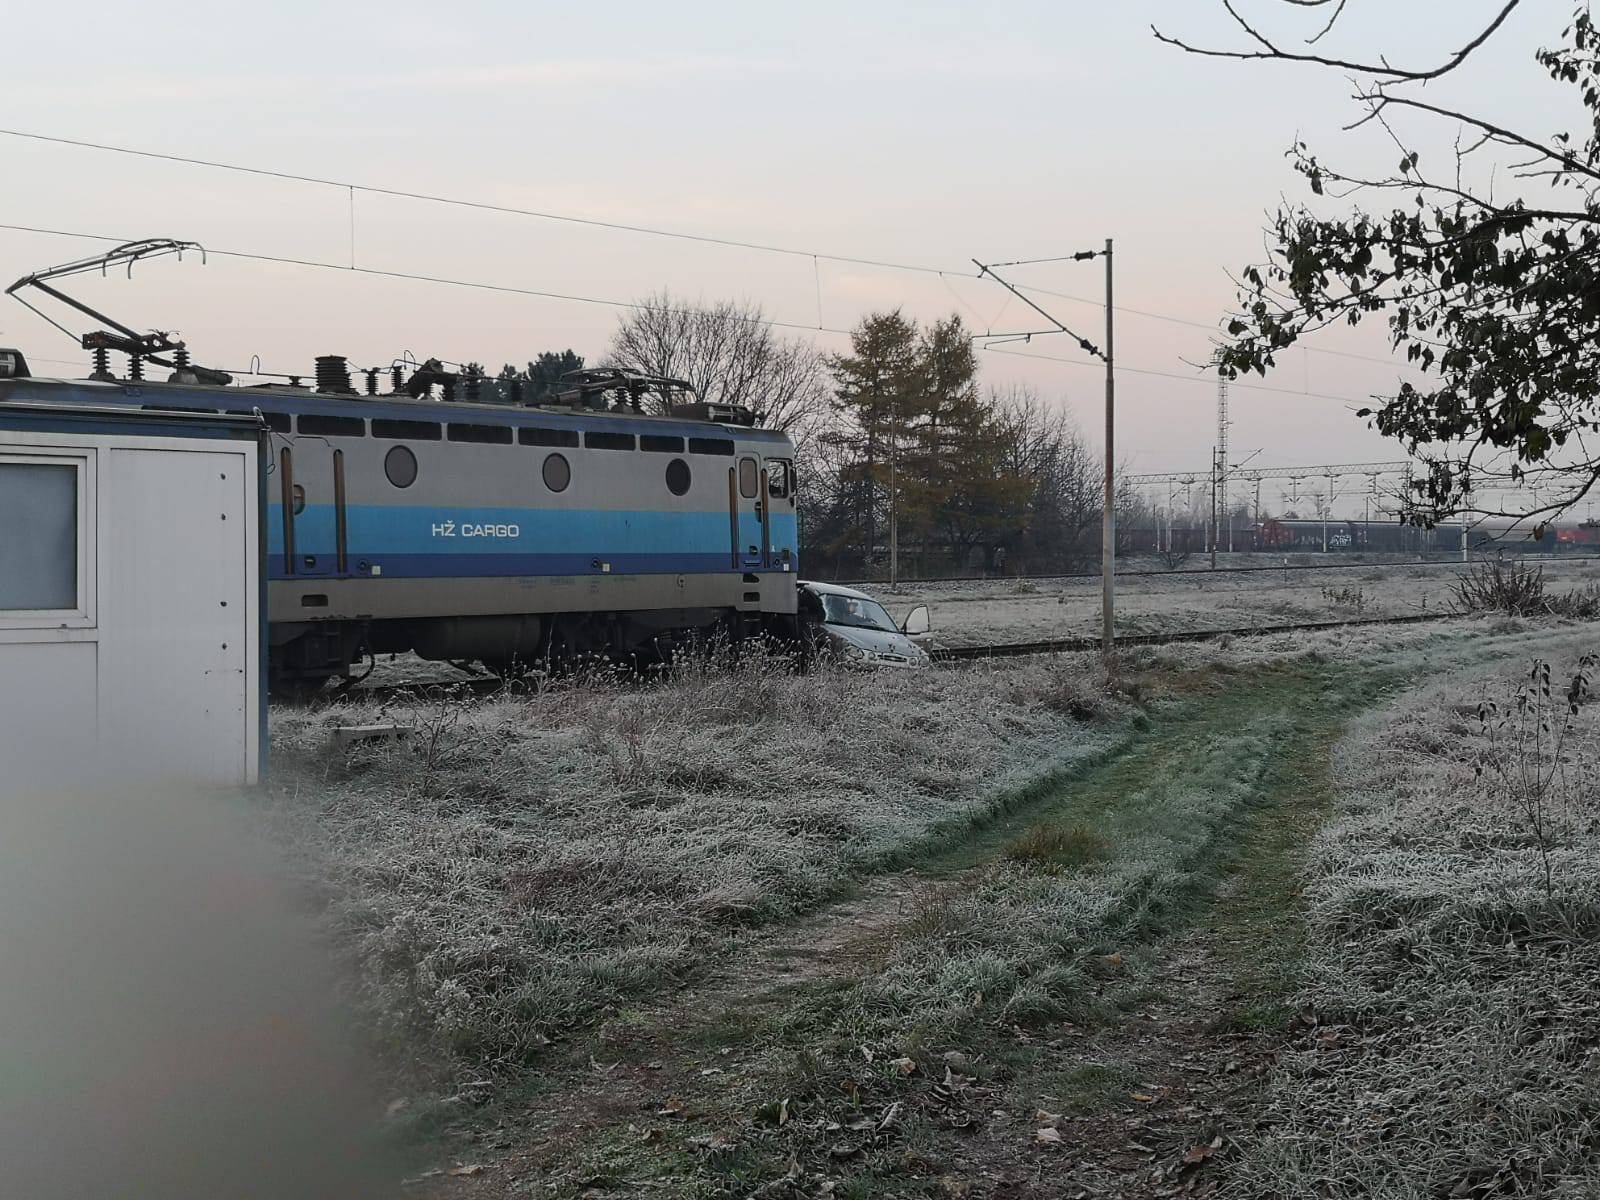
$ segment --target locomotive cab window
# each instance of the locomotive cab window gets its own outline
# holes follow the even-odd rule
[[[775,499],[786,499],[793,497],[795,484],[793,465],[789,460],[779,459],[766,459],[766,466],[769,478],[768,487],[769,495]]]
[[[738,471],[738,480],[740,495],[746,499],[755,499],[758,495],[758,470],[756,460],[752,457],[745,457],[740,459]]]

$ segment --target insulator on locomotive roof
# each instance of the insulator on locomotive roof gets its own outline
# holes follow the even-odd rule
[[[378,370],[374,368],[370,368],[363,371],[365,383],[365,391],[368,396],[375,396],[378,394],[377,389],[377,380]]]
[[[404,371],[402,366],[395,365],[390,368],[392,394],[399,394],[404,388]]]
[[[139,382],[143,380],[143,356],[138,353],[129,354],[128,374],[127,378],[131,382]]]
[[[104,346],[95,346],[92,351],[92,369],[89,379],[96,381],[110,381],[115,378],[110,369],[110,353],[108,348]]]
[[[346,357],[341,355],[326,355],[315,358],[316,391],[324,393],[352,395],[356,394],[350,382],[350,374]]]

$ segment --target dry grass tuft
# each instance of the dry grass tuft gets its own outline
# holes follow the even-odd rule
[[[1008,860],[1038,867],[1057,869],[1078,869],[1105,858],[1110,846],[1103,835],[1080,823],[1064,824],[1042,823],[1034,826],[1004,849],[1004,855]]]

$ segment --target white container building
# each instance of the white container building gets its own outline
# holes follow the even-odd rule
[[[262,773],[265,738],[265,598],[262,571],[265,456],[260,422],[249,418],[106,407],[8,402],[0,392],[0,780],[41,783],[82,769],[189,784],[232,785],[256,782]]]

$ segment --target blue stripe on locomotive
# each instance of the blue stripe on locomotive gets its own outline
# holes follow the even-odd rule
[[[381,567],[381,577],[423,578],[597,574],[596,560],[608,564],[610,573],[699,573],[750,569],[759,563],[747,552],[761,540],[759,519],[741,513],[741,567],[732,566],[729,515],[717,512],[619,511],[352,505],[346,509],[348,573],[359,574],[358,563]],[[294,518],[297,557],[316,556],[320,574],[332,569],[336,543],[335,513],[332,505],[309,505]],[[273,504],[268,521],[268,547],[271,578],[284,579],[282,508]],[[773,545],[793,547],[798,544],[797,517],[792,513],[774,513],[770,519]]]

